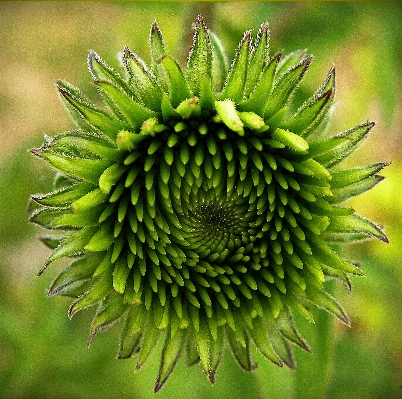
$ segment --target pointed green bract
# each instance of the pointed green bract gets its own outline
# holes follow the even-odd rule
[[[281,54],[279,52],[275,57],[271,59],[269,63],[264,69],[261,76],[257,81],[250,94],[243,102],[239,104],[239,109],[246,111],[252,111],[256,113],[262,117],[270,96],[272,89],[274,85],[274,80],[277,66],[280,59]]]
[[[267,103],[266,103],[264,111],[264,117],[268,118],[272,116],[288,103],[289,98],[297,87],[299,82],[303,77],[308,69],[312,60],[311,56],[304,59],[297,65],[284,74],[276,83],[276,84]]]
[[[122,113],[130,125],[131,129],[135,131],[139,129],[142,124],[146,119],[151,118],[155,115],[152,111],[147,109],[143,106],[134,101],[127,95],[119,90],[117,87],[110,83],[105,81],[95,81],[95,84],[107,93],[117,107]]]
[[[170,82],[169,94],[170,92],[170,100],[173,107],[177,107],[181,102],[192,97],[192,93],[181,69],[177,62],[170,56],[164,56],[157,62],[165,68],[169,77]]]
[[[216,93],[222,90],[227,74],[228,70],[228,61],[226,55],[225,50],[218,36],[212,31],[208,31],[210,38],[212,46],[212,65],[213,87]]]
[[[356,150],[375,123],[368,122],[335,135],[327,122],[335,93],[335,69],[331,68],[323,84],[292,114],[291,98],[301,83],[312,60],[304,50],[285,55],[278,53],[270,58],[268,23],[263,23],[254,40],[250,30],[245,33],[229,70],[222,44],[199,15],[185,68],[169,54],[157,23],[152,24],[149,40],[150,67],[126,47],[123,52],[123,73],[119,74],[95,53],[90,51],[88,65],[103,104],[95,107],[74,85],[61,81],[57,83],[61,99],[75,124],[75,129],[47,139],[41,148],[31,150],[32,154],[45,160],[57,173],[50,193],[31,196],[34,209],[29,220],[49,231],[41,239],[52,251],[38,275],[44,272],[47,266],[64,258],[73,258],[51,285],[47,294],[73,297],[68,316],[97,304],[88,345],[99,332],[113,325],[123,324],[118,358],[136,357],[136,370],[141,369],[161,340],[162,351],[155,392],[163,387],[183,353],[188,366],[199,363],[212,384],[226,348],[230,349],[239,366],[248,372],[257,367],[252,360],[255,349],[276,366],[296,368],[291,344],[307,351],[312,351],[295,326],[292,315],[296,311],[313,324],[315,315],[312,305],[331,313],[346,325],[350,323],[345,311],[325,289],[325,279],[337,278],[351,291],[349,275],[362,276],[362,269],[338,255],[339,244],[374,239],[389,242],[380,226],[355,213],[346,201],[373,187],[383,179],[378,174],[388,163],[343,168],[341,162]]]
[[[268,23],[264,23],[260,28],[258,32],[257,37],[253,46],[251,54],[249,67],[247,73],[247,78],[245,86],[245,94],[247,97],[254,88],[256,83],[260,80],[261,74],[269,60],[269,30]]]
[[[137,98],[141,100],[146,107],[154,111],[160,111],[160,108],[162,92],[156,81],[156,80],[146,68],[146,67],[140,59],[126,47],[124,50],[123,61],[130,77],[129,84],[130,89],[135,93]]]
[[[382,240],[380,241],[389,242],[385,234],[379,226],[363,217],[356,214],[352,215],[344,216],[340,216],[332,219],[330,224],[326,232],[327,237],[336,241],[356,242],[362,239],[376,238]]]
[[[198,96],[200,95],[204,77],[212,78],[212,48],[208,33],[201,17],[199,16],[197,20],[193,42],[192,46],[190,50],[187,65],[187,78],[190,86],[194,94]]]
[[[59,90],[61,95],[69,104],[73,109],[75,113],[81,115],[87,122],[91,126],[97,129],[111,139],[115,139],[117,132],[129,126],[126,122],[117,120],[102,110],[88,104],[81,99],[76,97],[76,95],[72,93],[63,86],[59,84]]]
[[[249,61],[251,41],[251,32],[246,32],[242,40],[239,45],[236,56],[229,71],[228,75],[226,79],[224,88],[220,96],[222,98],[227,98],[232,100],[236,103],[238,103],[242,100],[246,82],[247,70]]]

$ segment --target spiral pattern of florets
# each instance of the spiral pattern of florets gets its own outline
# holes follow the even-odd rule
[[[40,273],[52,262],[65,257],[76,258],[53,282],[48,293],[77,297],[69,309],[69,315],[95,304],[100,304],[92,325],[90,343],[98,331],[125,315],[126,319],[120,345],[119,358],[137,356],[137,368],[142,366],[162,333],[167,332],[155,391],[159,390],[171,373],[183,349],[187,347],[187,364],[200,362],[212,382],[227,342],[241,367],[252,370],[249,341],[253,341],[262,354],[277,365],[295,366],[287,340],[310,350],[293,325],[291,311],[297,311],[313,322],[310,304],[324,308],[346,323],[348,319],[344,311],[322,287],[326,277],[338,277],[349,287],[348,274],[362,275],[359,267],[343,259],[331,248],[330,243],[375,237],[386,241],[386,237],[378,227],[342,205],[346,199],[365,191],[382,179],[376,175],[385,163],[343,170],[337,164],[355,149],[373,125],[370,121],[331,138],[322,138],[320,134],[334,95],[335,83],[333,67],[322,86],[292,117],[288,115],[287,102],[313,60],[303,52],[296,52],[281,60],[281,53],[269,58],[268,25],[263,24],[254,43],[249,32],[245,33],[226,79],[221,80],[227,68],[220,43],[199,17],[185,72],[167,52],[156,22],[151,27],[151,70],[126,47],[123,58],[126,79],[122,78],[92,51],[89,57],[89,69],[109,112],[89,103],[76,88],[65,82],[57,82],[61,97],[77,124],[77,129],[57,136],[32,152],[48,161],[58,172],[53,193],[32,196],[41,207],[31,215],[31,221],[58,233],[43,239],[53,251]]]

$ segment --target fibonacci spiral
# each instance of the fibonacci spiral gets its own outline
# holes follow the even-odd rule
[[[56,171],[54,190],[48,194],[31,196],[37,205],[29,220],[49,230],[42,240],[53,250],[39,274],[51,263],[66,257],[73,259],[51,284],[48,294],[74,297],[68,316],[96,304],[97,308],[91,328],[90,343],[98,331],[120,319],[124,321],[118,358],[137,358],[137,370],[144,364],[159,339],[164,340],[155,392],[162,387],[182,354],[189,366],[199,362],[212,383],[226,346],[230,347],[239,365],[247,371],[255,368],[251,356],[254,347],[275,364],[295,367],[289,342],[310,350],[293,325],[292,312],[296,310],[312,322],[311,306],[315,305],[332,313],[345,323],[350,323],[343,309],[323,288],[326,278],[339,278],[349,287],[348,275],[363,275],[359,267],[339,256],[331,244],[376,238],[386,242],[387,238],[377,225],[354,213],[344,201],[369,189],[382,179],[376,174],[387,164],[381,163],[350,169],[341,168],[340,162],[358,148],[374,124],[367,122],[335,135],[327,134],[325,129],[335,90],[335,71],[331,68],[323,84],[293,115],[288,109],[289,101],[312,62],[312,57],[301,50],[284,56],[280,53],[270,56],[268,24],[264,23],[254,39],[250,31],[246,31],[229,68],[220,40],[206,28],[202,18],[198,17],[186,67],[182,68],[167,52],[159,26],[154,21],[150,34],[150,67],[126,47],[123,54],[123,76],[111,68],[93,51],[88,56],[89,69],[104,104],[100,107],[89,102],[77,88],[63,81],[57,83],[61,99],[77,125],[75,129],[47,139],[43,146],[30,152],[49,163]]]

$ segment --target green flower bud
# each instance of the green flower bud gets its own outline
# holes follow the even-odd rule
[[[292,312],[298,312],[312,322],[311,304],[326,310],[348,325],[349,320],[344,310],[325,290],[324,280],[337,277],[350,289],[349,275],[363,275],[356,265],[342,258],[336,250],[341,243],[375,238],[388,242],[380,227],[354,212],[344,201],[368,190],[382,179],[378,174],[386,162],[346,170],[339,163],[356,150],[375,123],[367,122],[334,136],[323,135],[335,91],[335,73],[332,67],[322,86],[292,115],[287,108],[289,100],[310,66],[313,57],[298,51],[281,60],[281,54],[269,55],[268,24],[262,25],[255,39],[246,31],[229,69],[220,42],[198,17],[186,68],[182,68],[167,52],[157,23],[152,24],[150,38],[151,60],[149,68],[126,47],[123,53],[124,77],[120,75],[91,51],[88,61],[89,69],[106,108],[100,108],[90,103],[76,88],[65,82],[57,82],[61,99],[77,125],[75,130],[58,135],[33,152],[57,171],[54,190],[47,194],[31,196],[38,205],[30,220],[50,231],[43,241],[53,250],[39,274],[53,262],[68,257],[72,261],[54,280],[47,294],[74,297],[68,316],[94,305],[98,305],[90,332],[89,345],[98,332],[120,319],[124,320],[118,358],[136,357],[138,370],[145,363],[159,339],[164,340],[155,391],[160,390],[182,355],[189,365],[200,363],[212,383],[225,347],[230,347],[237,362],[244,370],[253,370],[252,351],[253,346],[275,365],[295,367],[290,343],[311,351],[293,323]]]

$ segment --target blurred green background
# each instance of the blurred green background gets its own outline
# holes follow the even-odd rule
[[[170,52],[184,62],[191,39],[191,24],[199,13],[203,13],[207,26],[217,31],[231,58],[244,31],[251,28],[256,32],[263,21],[270,22],[272,53],[283,49],[287,52],[305,47],[316,57],[301,87],[296,102],[319,86],[334,63],[337,75],[337,94],[330,131],[334,134],[370,119],[377,121],[370,138],[352,159],[356,163],[393,162],[382,174],[387,178],[371,191],[355,199],[351,205],[360,213],[383,224],[391,243],[370,242],[357,246],[350,245],[343,253],[347,258],[360,260],[367,278],[352,278],[353,292],[351,296],[340,285],[336,287],[336,295],[352,319],[352,329],[331,318],[329,379],[323,380],[324,370],[314,368],[319,344],[314,333],[315,326],[298,319],[298,326],[313,348],[313,354],[304,354],[296,348],[297,372],[278,368],[258,357],[259,368],[253,373],[243,373],[227,352],[218,373],[215,386],[211,387],[199,365],[187,369],[182,360],[158,398],[317,398],[318,386],[326,386],[325,398],[396,398],[402,396],[402,250],[402,182],[401,97],[402,45],[402,3],[375,2],[183,2],[25,2],[0,2],[0,373],[0,398],[151,398],[160,355],[155,351],[149,363],[134,375],[134,361],[114,360],[118,347],[119,325],[97,337],[89,350],[86,345],[92,313],[87,311],[77,314],[71,322],[67,317],[68,299],[46,297],[45,292],[61,265],[51,267],[39,278],[34,277],[49,253],[37,239],[38,229],[27,224],[27,200],[30,193],[47,192],[52,178],[46,166],[28,154],[26,149],[41,145],[44,134],[53,135],[70,127],[70,121],[58,99],[54,86],[56,78],[66,79],[94,98],[96,94],[86,67],[88,50],[94,49],[111,65],[118,67],[117,54],[126,45],[148,62],[147,42],[151,23],[156,17]]]

